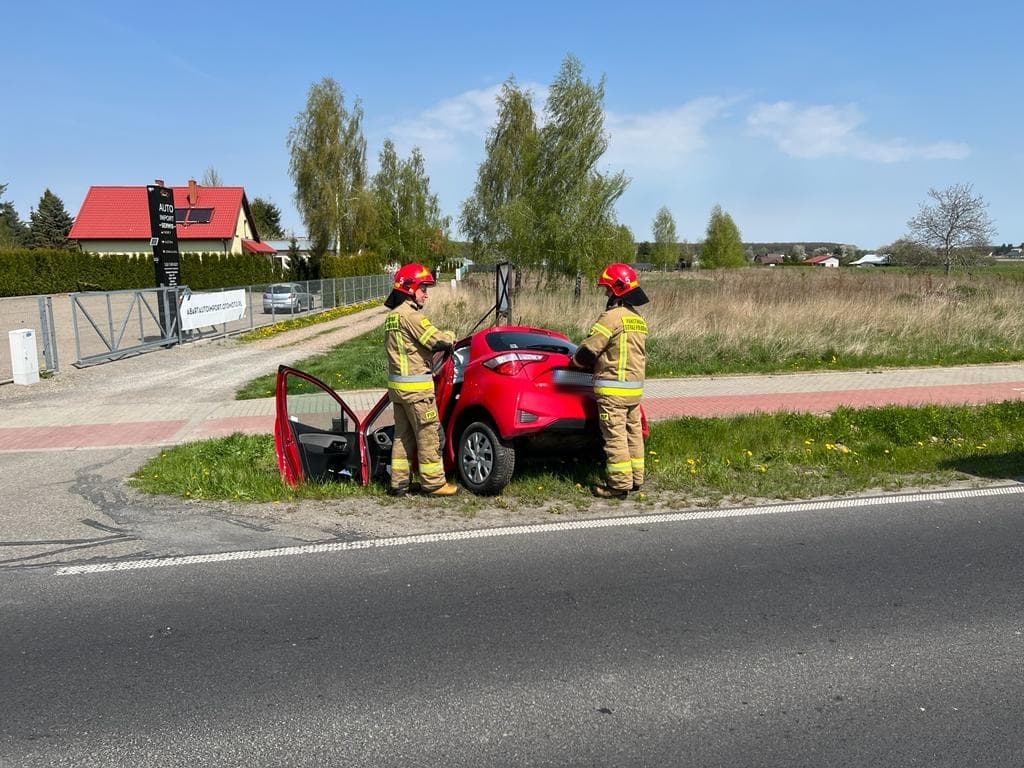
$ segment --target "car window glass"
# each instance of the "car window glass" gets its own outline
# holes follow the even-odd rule
[[[489,348],[498,352],[503,351],[524,349],[560,353],[572,356],[576,350],[576,345],[570,341],[555,336],[527,331],[495,331],[486,334],[486,340]]]
[[[289,376],[286,381],[287,397],[287,411],[290,422],[301,424],[310,429],[323,432],[342,433],[352,430],[354,426],[349,423],[343,410],[337,401],[330,394],[302,378],[295,376]]]
[[[453,354],[453,383],[457,384],[463,382],[465,368],[469,358],[470,349],[468,345],[456,349]]]

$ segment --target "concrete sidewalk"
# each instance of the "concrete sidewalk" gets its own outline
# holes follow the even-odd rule
[[[743,413],[788,411],[825,412],[841,405],[860,407],[894,404],[973,404],[1024,399],[1024,363],[936,368],[652,379],[645,384],[644,407],[651,421],[686,416],[723,416]],[[222,391],[219,399],[205,401],[198,393],[194,398],[133,391],[123,397],[81,398],[72,402],[28,394],[0,403],[0,452],[172,445],[240,432],[272,433],[274,417],[274,398],[240,401],[227,399]],[[383,389],[342,393],[356,412],[363,415],[382,396]]]

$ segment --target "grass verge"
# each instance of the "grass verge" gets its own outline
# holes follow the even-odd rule
[[[941,485],[972,478],[1017,479],[1024,477],[1024,402],[1010,401],[982,406],[891,406],[858,410],[842,408],[830,414],[761,414],[724,418],[690,418],[654,423],[648,445],[646,497],[677,508],[753,499],[802,499],[864,491]],[[373,498],[390,503],[382,486],[307,483],[297,487],[285,486],[278,473],[272,435],[234,435],[167,448],[134,473],[130,484],[146,492],[195,499],[264,502],[353,497]],[[591,462],[573,461],[555,466],[528,466],[521,468],[499,499],[481,499],[464,492],[456,499],[464,514],[471,516],[485,505],[505,505],[511,509],[546,504],[565,511],[585,509],[592,502],[586,487],[597,478],[598,467]]]

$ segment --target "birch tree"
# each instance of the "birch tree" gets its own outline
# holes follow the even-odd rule
[[[604,77],[596,85],[584,80],[580,60],[568,55],[550,88],[543,112],[543,125],[539,127],[530,95],[511,80],[505,83],[498,98],[498,118],[488,137],[473,196],[463,204],[460,223],[478,255],[511,258],[521,265],[540,268],[549,275],[594,271],[608,261],[631,260],[632,247],[625,254],[613,207],[629,183],[624,173],[603,174],[596,169],[607,148],[603,111]]]
[[[356,100],[351,110],[346,107],[342,89],[333,78],[327,77],[310,87],[305,110],[298,115],[288,137],[290,156],[289,172],[295,184],[295,203],[316,250],[333,249],[336,254],[353,253],[363,246],[365,207],[361,204],[365,199],[367,175],[366,162],[366,142],[362,132],[363,111],[360,100]]]

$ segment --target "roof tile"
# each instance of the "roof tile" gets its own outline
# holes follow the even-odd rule
[[[130,240],[147,239],[151,237],[146,186],[91,186],[88,191],[69,234],[69,238],[78,240],[101,239],[126,239]],[[209,224],[177,224],[178,240],[199,239],[230,239],[234,237],[244,195],[244,187],[199,187],[196,208],[214,208]],[[188,208],[188,187],[172,187],[176,208]]]

